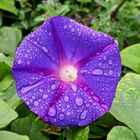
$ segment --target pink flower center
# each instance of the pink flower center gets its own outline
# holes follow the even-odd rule
[[[68,65],[60,69],[60,74],[59,72],[61,80],[66,81],[64,82],[68,82],[75,81],[77,77],[77,72],[76,68],[72,67],[74,66]]]

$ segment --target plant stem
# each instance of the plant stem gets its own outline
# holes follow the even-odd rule
[[[111,21],[116,21],[118,19],[116,17],[118,12],[119,12],[120,9],[127,0],[123,0],[119,3],[121,4],[117,4],[119,5],[114,9],[116,10],[112,11],[111,16]]]

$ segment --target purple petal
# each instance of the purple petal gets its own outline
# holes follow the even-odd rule
[[[55,77],[50,75],[51,76],[47,76],[41,73],[29,72],[22,71],[18,70],[14,70],[13,73],[15,76],[16,86],[18,93],[18,94],[22,100],[26,103],[31,110],[32,111],[42,117],[46,115],[46,111],[47,112],[51,102],[54,98],[56,91],[60,84],[60,80]]]
[[[36,68],[34,69],[39,69],[56,70],[58,68],[57,65],[58,64],[53,63],[52,59],[45,54],[47,53],[44,53],[41,49],[31,42],[25,39],[21,44],[17,50],[16,52],[15,59],[13,67],[13,69],[19,69],[21,70],[26,69],[31,69],[29,70]]]
[[[120,57],[118,48],[115,42],[113,45],[112,45],[107,49],[103,52],[96,53],[98,54],[92,57],[88,61],[79,71],[79,77],[84,81],[95,91],[96,95],[100,97],[103,101],[104,99],[105,104],[110,108],[116,91],[116,89],[121,72]],[[80,62],[82,63],[84,62]],[[81,65],[83,64],[79,64]]]
[[[27,104],[30,109],[48,123],[60,126],[83,126],[88,124],[97,119],[107,112],[110,109],[114,96],[121,71],[121,64],[119,52],[118,47],[111,36],[91,29],[80,24],[75,21],[70,19],[67,17],[57,16],[59,17],[54,17],[47,20],[36,30],[25,38],[17,50],[12,70],[16,84],[17,92],[21,99]],[[72,72],[69,73],[69,67]],[[69,76],[72,81],[69,81]],[[60,76],[64,73],[63,77]],[[66,79],[67,81],[63,80]]]
[[[73,64],[88,56],[93,55],[93,53],[95,53],[114,43],[114,41],[112,37],[108,35],[94,30],[82,25],[71,19],[67,17],[55,17],[51,19],[55,28],[55,32],[57,32],[59,38],[62,44],[62,46],[66,55],[68,59],[69,63]]]
[[[88,94],[87,93],[87,89],[84,90],[81,84],[73,83],[71,83],[59,98],[57,101],[52,104],[46,116],[43,118],[45,121],[55,125],[62,126],[75,126],[79,125],[80,126],[86,125],[90,123],[94,120],[95,120],[102,115],[109,109],[101,106],[105,104],[101,104],[98,100],[97,102],[98,97],[96,95],[92,96]]]

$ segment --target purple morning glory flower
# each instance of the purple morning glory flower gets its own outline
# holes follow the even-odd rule
[[[78,23],[70,18],[62,16],[57,16],[48,19],[37,29],[26,37],[19,46],[16,53],[12,71],[13,73],[16,84],[17,92],[21,99],[27,104],[31,111],[40,116],[45,122],[59,126],[82,126],[87,125],[100,117],[107,112],[108,112],[111,107],[120,75],[121,71],[121,62],[118,47],[113,38],[107,34],[96,31]]]

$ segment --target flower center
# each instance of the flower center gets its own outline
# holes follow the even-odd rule
[[[60,77],[63,81],[68,82],[76,80],[77,76],[77,72],[76,68],[72,67],[74,66],[69,65],[64,67],[60,70]]]

